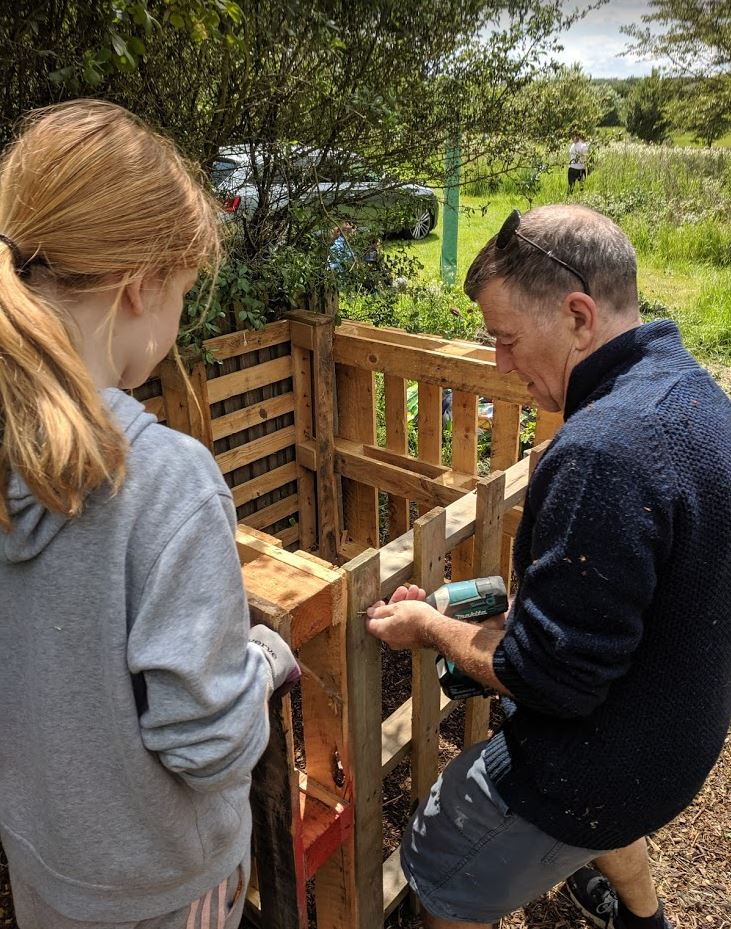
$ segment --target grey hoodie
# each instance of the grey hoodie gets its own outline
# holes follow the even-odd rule
[[[126,479],[119,493],[95,492],[80,517],[71,521],[45,510],[15,475],[10,484],[11,532],[0,532],[0,837],[12,870],[61,913],[76,920],[138,921],[183,907],[223,880],[243,861],[248,875],[251,820],[249,805],[250,773],[269,739],[266,705],[272,686],[272,674],[259,648],[248,644],[249,619],[234,540],[235,514],[231,496],[210,453],[195,440],[162,426],[135,400],[115,389],[103,393],[130,441]]]

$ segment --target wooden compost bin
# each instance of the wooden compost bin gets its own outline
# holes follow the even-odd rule
[[[430,590],[445,581],[445,556],[450,555],[452,580],[497,573],[511,580],[511,541],[518,525],[528,480],[542,447],[519,461],[520,410],[533,402],[518,377],[498,375],[492,348],[348,322],[333,330],[332,317],[297,312],[257,333],[233,333],[204,343],[220,364],[192,364],[194,403],[174,362],[166,361],[137,396],[167,424],[196,436],[212,450],[233,493],[240,522],[237,540],[253,619],[278,629],[296,648],[303,667],[302,710],[306,772],[295,766],[290,698],[271,708],[272,739],[253,781],[255,871],[250,893],[251,913],[268,929],[303,929],[307,926],[306,881],[313,877],[318,929],[378,929],[407,891],[396,852],[383,862],[382,784],[397,763],[410,755],[414,801],[424,797],[438,773],[439,724],[455,707],[439,691],[431,650],[413,654],[411,697],[381,724],[381,648],[364,629],[363,610],[409,579]],[[493,402],[490,478],[477,475],[478,401],[483,397]],[[468,700],[465,718],[465,745],[487,736],[489,701]],[[418,382],[418,456],[408,455],[407,383]],[[442,465],[442,391],[452,389],[452,467]],[[376,377],[382,377],[386,416],[385,445],[376,443]],[[559,415],[538,413],[535,442],[545,444],[561,424]],[[379,506],[379,491],[389,494],[386,516]],[[410,529],[412,502],[421,514]]]

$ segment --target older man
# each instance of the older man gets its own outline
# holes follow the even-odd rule
[[[668,926],[650,878],[644,836],[671,821],[695,796],[719,754],[729,725],[731,666],[731,403],[685,350],[673,322],[640,323],[634,250],[620,229],[607,218],[580,206],[551,206],[512,216],[475,258],[464,289],[481,306],[487,329],[496,339],[496,364],[501,373],[518,372],[541,409],[564,412],[565,422],[533,475],[514,549],[519,586],[504,628],[492,623],[477,627],[444,617],[419,599],[424,592],[401,587],[390,601],[369,609],[368,630],[395,648],[434,647],[474,678],[503,695],[507,719],[497,736],[466,751],[449,765],[411,821],[402,845],[402,864],[433,929],[485,927],[567,878],[570,893],[595,925],[625,929],[660,929]]]

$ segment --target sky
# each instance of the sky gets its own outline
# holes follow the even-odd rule
[[[611,0],[607,4],[589,13],[569,30],[561,34],[560,41],[565,50],[555,57],[566,64],[581,63],[585,72],[596,78],[642,76],[650,73],[653,65],[657,66],[661,62],[644,60],[631,56],[622,56],[622,52],[630,42],[630,38],[620,32],[621,25],[642,24],[641,16],[649,11],[649,4],[640,0]],[[575,3],[567,4],[567,10],[575,9]]]

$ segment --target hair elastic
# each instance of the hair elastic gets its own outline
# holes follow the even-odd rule
[[[11,238],[3,234],[0,234],[0,241],[4,242],[11,251],[14,266],[16,271],[20,271],[24,264],[19,247]]]

